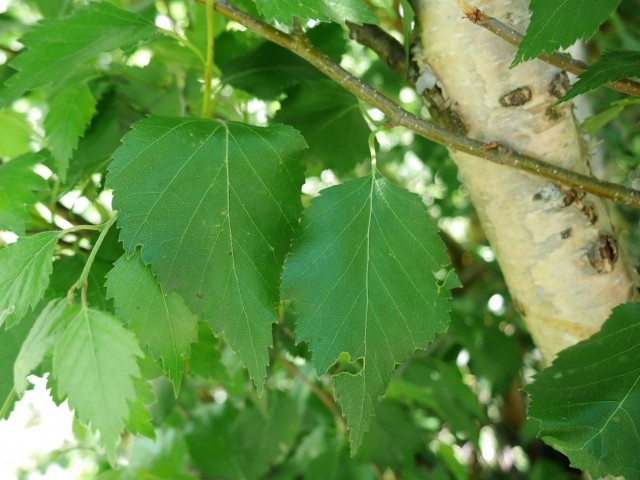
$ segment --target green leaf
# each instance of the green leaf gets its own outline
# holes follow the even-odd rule
[[[127,431],[133,434],[138,434],[151,439],[155,439],[155,430],[152,421],[152,417],[146,406],[155,403],[156,398],[150,383],[145,378],[135,378],[134,385],[136,398],[129,402],[130,413],[129,417],[125,423]]]
[[[616,308],[598,333],[586,340],[561,352],[551,366],[538,374],[526,389],[531,396],[529,416],[541,422],[540,438],[570,458],[572,465],[589,472],[594,479],[610,475],[637,478],[640,467],[640,371],[640,303],[622,305]]]
[[[122,147],[115,153],[107,183],[114,191],[114,207],[120,212],[118,220],[125,249],[131,254],[141,244],[143,261],[151,265],[166,293],[177,289],[191,310],[203,315],[217,334],[224,333],[232,348],[238,352],[259,390],[263,388],[269,347],[272,342],[271,326],[276,320],[275,307],[280,298],[278,289],[281,267],[300,214],[300,190],[303,178],[299,162],[305,143],[302,137],[290,127],[280,126],[265,128],[209,120],[176,118],[148,118],[135,124],[132,132],[124,137]]]
[[[279,46],[266,41],[247,54],[235,58],[222,68],[222,74],[221,81],[252,94],[259,98],[266,99],[272,99],[278,96],[288,87],[306,79],[320,79],[324,76],[316,69],[295,54]]]
[[[246,38],[238,36],[236,32],[227,32],[215,42],[221,51],[216,50],[216,62],[222,71],[221,81],[264,99],[274,99],[283,93],[285,89],[304,80],[317,80],[327,78],[310,64],[288,50],[269,42],[263,42],[250,49]],[[334,24],[321,24],[307,31],[309,40],[337,64],[347,49],[342,28]]]
[[[8,158],[12,158],[31,151],[30,145],[31,137],[33,133],[33,128],[26,119],[24,115],[7,109],[0,109],[0,131],[3,133],[0,136],[0,157]]]
[[[42,177],[33,171],[33,166],[42,160],[39,154],[26,154],[0,166],[0,230],[10,230],[23,237],[25,233],[25,224],[30,218],[25,206],[36,204],[37,198],[31,191],[43,191],[48,189],[48,184]]]
[[[13,371],[15,362],[22,345],[30,331],[35,321],[37,314],[31,311],[17,326],[8,330],[0,329],[0,420],[7,418],[15,402],[14,378]]]
[[[143,117],[141,113],[137,111],[121,96],[113,92],[109,92],[99,102],[97,108],[98,112],[92,121],[84,137],[80,139],[78,146],[69,162],[69,169],[67,177],[67,184],[72,185],[104,169],[114,152],[120,145],[120,141],[125,133],[129,131],[131,124]]]
[[[353,362],[362,361],[362,369],[358,374],[343,373],[334,378],[335,391],[348,422],[352,453],[357,450],[374,414],[379,396],[383,395],[395,366],[405,360],[414,350],[425,347],[447,326],[449,290],[457,282],[453,273],[443,285],[438,284],[433,272],[439,272],[449,263],[435,225],[418,196],[395,186],[377,174],[324,190],[313,201],[303,218],[301,230],[286,263],[283,278],[283,297],[294,300],[299,314],[297,329],[298,341],[309,341],[317,371],[323,374],[345,351]]]
[[[187,436],[187,443],[194,462],[202,471],[215,478],[259,479],[268,471],[269,466],[284,457],[293,444],[299,427],[300,417],[295,400],[279,391],[271,391],[265,397],[266,404],[259,408],[251,404],[239,411],[229,402],[202,411],[198,416],[194,417]]]
[[[70,306],[66,299],[57,299],[48,303],[38,316],[26,339],[22,345],[19,353],[15,361],[13,373],[16,392],[20,395],[27,389],[27,376],[31,374],[41,363],[46,355],[50,352],[60,336],[65,326],[61,319],[65,318],[64,313]]]
[[[532,13],[531,21],[524,37],[519,47],[512,65],[534,58],[543,53],[550,53],[559,49],[566,48],[582,38],[587,40],[593,36],[599,27],[616,9],[621,0],[605,0],[601,1],[581,0],[562,0],[558,1],[542,0],[532,0],[529,7]]]
[[[595,137],[597,134],[605,125],[619,116],[623,110],[629,106],[634,106],[640,104],[640,98],[626,98],[612,103],[609,108],[597,114],[587,118],[582,124],[582,128],[588,132],[590,136]]]
[[[616,51],[605,53],[598,62],[588,68],[584,73],[580,75],[577,82],[573,85],[569,91],[558,103],[566,101],[579,95],[593,90],[608,83],[627,77],[640,77],[640,52],[626,51]]]
[[[17,324],[30,308],[34,307],[42,297],[49,282],[49,278],[52,268],[52,258],[59,234],[59,232],[44,232],[28,237],[24,237],[0,250],[0,303],[0,327],[7,319],[7,328]]]
[[[335,22],[341,24],[348,21],[358,24],[367,23],[378,24],[378,19],[371,12],[362,0],[281,0],[277,1],[269,0],[254,0],[260,11],[268,21],[277,21],[291,27],[293,18],[297,17],[304,20],[311,19],[323,22]]]
[[[60,90],[53,96],[49,104],[49,112],[44,121],[44,127],[47,134],[48,146],[57,165],[57,172],[64,181],[71,156],[88,125],[95,113],[96,101],[90,89],[86,83],[71,83]]]
[[[67,310],[69,324],[55,345],[53,357],[53,373],[58,385],[58,392],[61,397],[67,396],[70,408],[75,409],[78,418],[98,432],[111,460],[115,459],[116,447],[130,413],[129,401],[136,399],[133,377],[140,377],[140,372],[136,358],[143,355],[133,334],[127,330],[112,316],[96,310],[76,306]]]
[[[9,104],[30,90],[50,85],[54,86],[71,76],[78,66],[104,52],[108,52],[120,48],[126,48],[152,36],[157,30],[155,26],[136,14],[118,8],[106,2],[99,3],[93,2],[84,8],[77,10],[70,16],[60,19],[46,19],[21,38],[26,50],[9,63],[17,72],[5,82],[5,87],[0,92],[0,104]]]
[[[192,346],[189,364],[189,374],[199,376],[206,379],[214,379],[224,384],[230,381],[228,373],[222,361],[220,342],[213,334],[210,328],[204,323],[198,324],[198,342]]]
[[[173,383],[176,396],[178,392],[182,378],[184,360],[190,356],[190,345],[198,340],[197,333],[197,318],[189,311],[182,298],[175,291],[165,295],[149,267],[145,265],[138,253],[130,257],[122,256],[107,276],[106,284],[109,297],[114,299],[117,316],[129,325],[139,338],[141,345],[148,347],[154,358],[161,359],[164,370]]]
[[[50,282],[44,297],[49,300],[66,297],[70,288],[80,277],[86,265],[87,260],[86,256],[79,254],[71,256],[64,256],[53,263],[53,270],[50,278]],[[113,267],[112,263],[98,258],[105,247],[104,242],[97,257],[93,261],[87,280],[89,286],[86,292],[86,297],[88,305],[96,309],[104,311],[113,311],[113,302],[107,298],[107,293],[104,284],[106,275]]]
[[[331,80],[321,80],[314,82],[306,81],[288,91],[288,98],[281,103],[281,109],[274,118],[274,122],[280,122],[291,125],[302,133],[309,145],[308,156],[319,161],[328,168],[343,172],[351,169],[358,163],[369,157],[368,139],[370,130],[361,113],[358,99]]]

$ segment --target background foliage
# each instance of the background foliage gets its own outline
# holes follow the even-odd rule
[[[28,375],[46,375],[53,399],[75,409],[77,442],[94,461],[97,478],[428,478],[433,479],[498,478],[580,478],[579,467],[597,476],[609,473],[633,478],[638,474],[639,384],[637,305],[620,306],[596,336],[566,351],[531,383],[540,360],[511,302],[495,260],[444,148],[405,131],[385,129],[378,114],[292,53],[262,39],[221,16],[207,17],[205,6],[192,1],[118,0],[98,2],[18,0],[5,2],[0,20],[0,231],[0,400],[4,417],[30,385]],[[549,2],[532,0],[532,24],[514,60],[522,61],[586,38],[590,67],[566,97],[590,91],[595,113],[583,125],[603,158],[601,167],[612,180],[637,188],[639,147],[637,100],[598,87],[617,78],[639,76],[638,2],[614,0],[586,10],[578,0],[552,8]],[[348,39],[346,21],[377,24],[411,44],[409,3],[378,0],[235,1],[234,6],[283,29],[302,29],[325,54],[412,112],[427,115],[418,97],[374,54]],[[636,212],[619,210],[633,256],[639,253]],[[68,464],[76,453],[66,449],[41,460],[41,469]],[[214,74],[210,91],[202,88],[207,69]],[[532,398],[528,421],[524,389]]]

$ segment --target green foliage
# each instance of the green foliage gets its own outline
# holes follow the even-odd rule
[[[49,143],[49,148],[58,166],[57,170],[64,181],[69,160],[80,138],[84,132],[95,112],[96,100],[92,94],[90,89],[85,82],[71,84],[55,93],[52,97],[49,106],[50,110],[45,120],[44,125]]]
[[[640,460],[637,455],[640,444],[640,376],[638,366],[640,355],[640,304],[627,304],[617,307],[599,332],[588,339],[560,353],[553,365],[536,376],[534,383],[526,388],[532,399],[529,415],[541,422],[540,438],[568,456],[574,466],[586,470],[595,478],[611,474],[633,479],[640,470]]]
[[[6,320],[7,327],[15,326],[29,310],[37,304],[42,297],[47,286],[52,268],[52,256],[59,236],[57,232],[45,232],[33,236],[25,237],[14,243],[0,250],[0,270],[3,274],[0,278],[0,327]]]
[[[369,10],[362,0],[281,0],[276,2],[271,0],[254,0],[262,14],[270,21],[277,21],[286,25],[291,26],[294,17],[305,19],[311,19],[326,22],[343,23],[347,21],[359,24],[366,23],[378,24],[378,19]]]
[[[54,402],[67,401],[75,413],[76,442],[39,459],[37,468],[45,477],[47,466],[72,469],[76,456],[84,456],[99,479],[363,479],[571,479],[566,463],[542,447],[526,418],[523,386],[533,397],[530,415],[539,422],[543,439],[595,476],[613,473],[633,478],[638,470],[637,305],[620,306],[599,334],[564,353],[528,387],[524,379],[540,368],[533,345],[524,329],[446,149],[402,129],[389,129],[377,112],[289,50],[264,40],[217,13],[209,30],[205,7],[198,2],[29,0],[9,3],[0,20],[0,413],[3,419],[32,385],[31,375],[46,376]],[[342,65],[410,112],[422,112],[423,102],[377,55],[348,40],[348,22],[377,24],[403,41],[404,54],[410,61],[413,14],[408,0],[229,0],[236,7],[297,37],[301,32],[333,62]],[[591,35],[619,2],[607,2],[579,10],[579,3],[532,1],[533,18],[519,60]],[[620,171],[637,184],[637,99],[621,99],[600,88],[593,96],[598,114],[583,124],[591,134],[601,131]],[[619,15],[613,16],[598,50],[615,51],[590,68],[569,95],[588,91],[621,76],[637,76],[637,53]],[[204,62],[213,70],[210,118],[196,118],[204,102]]]
[[[0,109],[0,128],[2,132],[2,136],[0,136],[0,155],[7,157],[14,157],[26,153],[30,151],[29,142],[33,133],[33,128],[29,124],[23,115],[13,111],[4,109]]]
[[[142,353],[133,334],[122,327],[116,319],[106,313],[78,306],[68,308],[57,322],[68,323],[53,349],[53,373],[57,381],[58,393],[62,398],[67,397],[70,407],[75,409],[79,418],[100,434],[101,441],[111,459],[115,459],[117,443],[131,412],[128,401],[136,399],[133,377],[138,377],[140,373],[136,357],[143,357]]]
[[[48,303],[42,310],[37,317],[21,347],[14,364],[14,382],[16,393],[20,396],[27,388],[27,376],[35,371],[58,340],[66,325],[68,317],[65,313],[69,304],[63,299],[57,299]]]
[[[108,3],[91,3],[86,7],[77,11],[72,15],[59,20],[53,19],[44,21],[21,39],[26,48],[25,52],[15,58],[10,65],[18,71],[5,82],[5,87],[0,93],[0,104],[7,105],[18,98],[27,91],[49,85],[55,87],[70,76],[80,66],[103,52],[110,52],[117,48],[131,48],[140,40],[148,38],[156,32],[156,27],[137,15],[117,8]]]
[[[353,169],[356,164],[369,157],[368,137],[371,131],[362,115],[358,100],[333,82],[326,80],[311,82],[305,82],[287,91],[287,99],[282,102],[281,108],[275,116],[274,121],[290,125],[297,129],[305,138],[309,145],[308,158],[319,162],[326,168],[331,168],[338,172],[345,172]]]
[[[333,378],[336,393],[348,422],[352,451],[357,451],[376,408],[378,397],[384,394],[395,365],[402,362],[416,349],[426,347],[447,325],[449,288],[456,285],[455,274],[446,277],[442,286],[433,275],[448,264],[443,246],[418,197],[394,186],[377,174],[322,191],[306,211],[297,239],[287,260],[283,277],[284,298],[294,299],[298,313],[297,338],[309,342],[317,370],[323,374],[346,352],[352,362],[361,362],[363,368],[355,374],[343,373]],[[394,323],[385,322],[389,318],[396,318]]]
[[[190,356],[190,344],[197,341],[197,319],[186,306],[184,300],[175,292],[165,295],[149,267],[144,264],[139,254],[129,257],[123,256],[116,263],[113,269],[109,272],[106,284],[109,294],[114,300],[118,317],[127,323],[137,336],[143,346],[147,346],[155,359],[161,359],[165,373],[174,385],[174,389],[177,395],[182,377],[184,360]]]
[[[25,224],[30,218],[26,206],[36,204],[37,198],[31,191],[41,191],[49,189],[46,181],[32,170],[33,166],[43,160],[42,156],[33,153],[24,155],[0,166],[0,229],[12,231],[19,235],[25,235]]]
[[[605,53],[598,62],[588,68],[584,73],[580,75],[578,80],[564,97],[560,101],[562,102],[611,82],[627,77],[640,77],[640,52],[623,51]]]
[[[564,0],[560,2],[545,0],[532,0],[529,7],[532,13],[531,21],[513,62],[514,65],[523,61],[532,59],[543,53],[550,53],[556,50],[568,47],[581,38],[587,40],[593,36],[598,28],[615,10],[621,0],[606,0],[595,2],[584,0]]]
[[[108,184],[114,191],[114,207],[121,211],[119,218],[121,237],[127,251],[132,254],[138,245],[143,245],[142,259],[151,265],[165,291],[177,290],[192,310],[204,316],[216,333],[224,333],[231,346],[240,354],[259,390],[263,388],[268,360],[267,350],[271,345],[271,325],[276,322],[275,308],[279,298],[278,287],[281,268],[300,210],[299,190],[303,180],[299,163],[305,141],[292,128],[281,126],[261,128],[238,124],[194,119],[154,117],[137,122],[124,139],[111,164]]]

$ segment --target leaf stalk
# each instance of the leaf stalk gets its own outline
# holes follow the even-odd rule
[[[87,302],[86,293],[88,286],[88,276],[96,255],[110,228],[115,222],[117,219],[117,212],[115,212],[113,216],[106,222],[102,225],[97,227],[102,229],[99,236],[88,257],[87,261],[79,278],[71,287],[68,292],[67,297],[68,302],[72,304],[74,292],[77,288],[81,287],[81,303],[84,308],[87,308]],[[65,231],[61,235],[68,232],[74,229],[80,229],[80,227],[74,227]],[[86,229],[87,226],[82,226]]]
[[[204,71],[204,82],[203,97],[201,117],[205,118],[209,118],[210,112],[210,105],[212,93],[212,74],[214,66],[214,55],[215,27],[214,6],[215,0],[206,0],[207,42],[207,53]]]

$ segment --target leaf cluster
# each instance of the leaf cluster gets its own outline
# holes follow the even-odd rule
[[[212,20],[196,2],[70,2],[33,0],[8,12],[16,25],[0,32],[0,40],[12,58],[0,67],[0,126],[6,134],[0,140],[0,229],[8,244],[0,250],[0,417],[8,416],[17,398],[30,388],[29,375],[46,375],[55,402],[67,402],[109,461],[97,478],[383,478],[496,478],[521,477],[544,467],[513,466],[510,471],[482,456],[488,434],[503,453],[517,447],[527,455],[540,446],[526,432],[521,376],[534,361],[533,347],[519,320],[444,148],[404,133],[386,131],[366,105],[286,49],[264,41],[218,15]],[[533,399],[530,415],[540,421],[542,439],[570,457],[572,464],[595,474],[635,474],[638,462],[632,458],[640,439],[632,436],[638,403],[633,304],[616,310],[600,334],[564,353],[527,388]],[[345,22],[382,24],[408,39],[412,13],[374,0],[239,0],[233,3],[262,20],[305,36],[334,62],[354,65],[363,77],[414,112],[422,106],[378,58],[346,41]],[[533,20],[516,60],[525,60],[594,33],[618,3],[595,8],[553,40],[571,10],[570,1],[552,15],[546,3],[532,1]],[[608,54],[584,74],[567,98],[622,77],[638,75],[636,53],[620,51]],[[210,89],[201,89],[204,69],[217,72]],[[489,295],[500,295],[506,308],[486,308]],[[454,225],[466,224],[466,239],[456,239]],[[451,298],[460,276],[466,283],[461,295]],[[212,116],[196,117],[210,101]],[[612,355],[612,346],[625,344],[623,353]],[[29,30],[26,26],[32,16],[41,19]],[[127,455],[128,468],[116,466]]]

